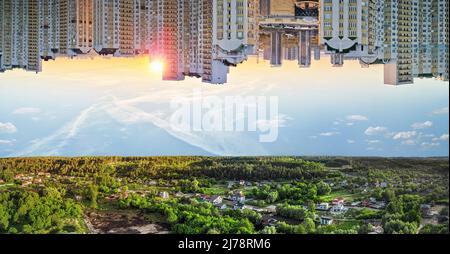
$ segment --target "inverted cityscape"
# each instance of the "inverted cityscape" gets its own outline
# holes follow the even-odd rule
[[[331,66],[342,67],[346,59],[359,60],[362,69],[378,64],[384,65],[384,83],[389,85],[412,84],[415,78],[435,78],[448,81],[448,3],[444,0],[323,0],[317,1],[285,0],[88,0],[0,0],[0,72],[20,68],[38,73],[42,71],[42,61],[54,60],[59,57],[80,58],[96,55],[120,57],[149,56],[153,68],[162,69],[162,80],[183,80],[187,76],[201,78],[203,82],[214,84],[226,84],[229,68],[244,62],[251,54],[269,61],[272,67],[281,66],[284,60],[297,60],[300,67],[307,68],[311,65],[312,58],[319,60],[322,54],[330,54]]]

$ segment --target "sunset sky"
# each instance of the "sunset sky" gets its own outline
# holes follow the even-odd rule
[[[432,79],[417,79],[415,84],[395,87],[383,84],[383,66],[360,67],[358,61],[346,61],[343,68],[332,68],[328,58],[324,56],[320,62],[313,62],[312,68],[300,69],[295,62],[285,62],[282,68],[271,68],[267,62],[256,63],[256,58],[251,58],[245,63],[231,70],[228,83],[224,85],[212,85],[203,83],[198,79],[190,78],[180,82],[161,81],[160,73],[151,65],[147,57],[129,58],[60,59],[44,63],[43,72],[38,74],[15,70],[0,74],[0,157],[57,155],[66,156],[91,155],[318,155],[387,156],[448,156],[449,87],[447,83]],[[185,131],[172,128],[167,122],[173,112],[169,102],[176,97],[190,97],[195,90],[200,90],[204,95],[227,96],[277,96],[279,100],[279,137],[275,143],[260,143],[256,132],[229,132]]]

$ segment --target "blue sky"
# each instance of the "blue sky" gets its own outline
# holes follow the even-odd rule
[[[396,86],[383,85],[382,66],[360,67],[356,61],[346,61],[344,68],[332,68],[329,64],[329,59],[325,57],[308,69],[298,68],[294,62],[287,62],[280,68],[270,68],[267,62],[256,63],[254,58],[230,71],[228,84],[221,86],[204,84],[195,78],[180,82],[160,81],[160,74],[149,71],[147,58],[142,57],[133,59],[83,59],[73,60],[61,59],[44,64],[44,70],[40,75],[17,70],[0,74],[0,157],[20,156],[145,155],[337,155],[360,156],[448,156],[449,87],[447,83],[432,79],[417,79],[414,85]],[[221,98],[228,96],[277,96],[279,100],[280,125],[278,139],[272,143],[260,143],[256,132],[187,131],[171,128],[168,120],[173,112],[169,102],[176,97],[190,97],[194,90]]]

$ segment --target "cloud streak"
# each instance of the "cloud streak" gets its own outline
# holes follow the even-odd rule
[[[429,121],[424,121],[426,122],[418,122],[411,125],[411,128],[416,130],[429,128],[433,126],[433,122]]]
[[[12,134],[17,132],[18,131],[16,127],[13,123],[9,122],[4,123],[0,122],[0,133]]]
[[[32,107],[22,107],[20,108],[15,109],[12,113],[17,115],[24,114],[34,114],[42,112],[40,108]]]

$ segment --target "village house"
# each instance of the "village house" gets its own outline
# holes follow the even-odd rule
[[[28,186],[32,184],[32,181],[26,180],[22,182],[21,186],[24,187]]]
[[[244,204],[243,203],[245,202],[245,196],[243,192],[241,191],[236,191],[233,196],[232,199],[234,201],[238,203]]]
[[[271,213],[276,213],[276,206],[274,205],[270,205],[265,208],[266,212]]]
[[[222,203],[223,202],[223,198],[220,196],[214,195],[216,196],[212,196],[210,199],[210,202],[215,205],[218,205]]]
[[[339,197],[337,198],[336,198],[332,201],[332,205],[343,205],[345,201],[343,198]]]
[[[169,199],[169,193],[165,191],[161,191],[163,192],[159,192],[158,195],[160,198],[165,199]]]
[[[361,202],[359,201],[355,201],[351,203],[351,207],[352,206],[356,207],[361,205]]]
[[[340,204],[332,206],[331,211],[333,213],[345,213],[348,209],[346,207],[345,208],[343,204]]]
[[[333,224],[333,219],[329,217],[321,217],[320,220],[320,224],[323,225],[329,225]]]
[[[382,226],[380,225],[376,225],[378,226],[373,226],[373,231],[368,234],[383,234],[384,232],[384,230]]]
[[[242,203],[235,203],[233,207],[234,210],[240,210],[244,209],[245,205]]]
[[[425,217],[430,217],[432,216],[431,211],[431,205],[427,204],[421,204],[420,207],[422,214]]]
[[[205,202],[209,201],[211,197],[209,195],[201,194],[196,194],[195,196],[200,199],[200,200]]]
[[[321,203],[317,205],[316,210],[326,211],[330,210],[328,209],[330,208],[328,203]]]

